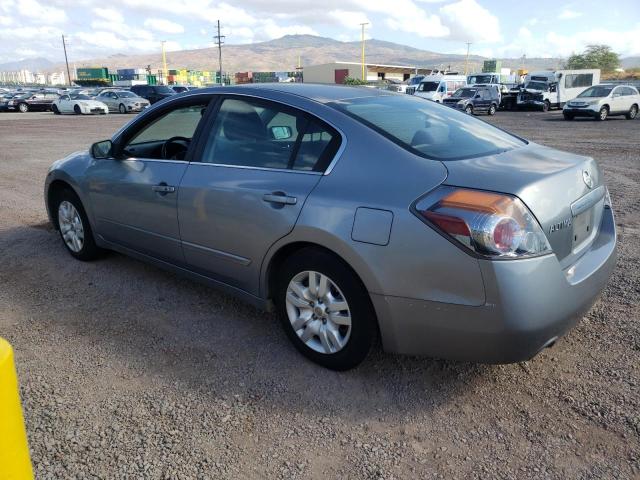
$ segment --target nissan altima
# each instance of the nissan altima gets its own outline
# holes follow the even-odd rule
[[[457,111],[411,96],[365,88],[291,84],[224,87],[186,92],[152,106],[108,139],[53,163],[46,178],[44,193],[50,219],[68,252],[78,260],[93,260],[109,249],[121,252],[223,289],[265,309],[275,309],[289,339],[302,354],[328,368],[344,371],[363,361],[378,335],[385,351],[488,363],[504,363],[528,360],[567,332],[592,305],[613,271],[616,255],[616,233],[611,203],[601,170],[593,159],[540,146]]]

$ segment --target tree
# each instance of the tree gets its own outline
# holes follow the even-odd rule
[[[619,66],[620,62],[618,54],[612,51],[610,46],[604,45],[588,45],[585,51],[581,54],[572,54],[568,59],[566,63],[566,68],[571,69],[598,68],[605,72],[609,72],[613,71]]]
[[[344,80],[344,85],[359,86],[363,85],[367,85],[367,82],[363,80],[351,77],[346,77]]]

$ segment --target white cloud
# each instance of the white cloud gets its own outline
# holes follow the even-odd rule
[[[497,42],[502,39],[500,31],[500,27],[498,18],[474,0],[462,0],[441,7],[439,11],[443,18],[443,22],[450,30],[449,38],[453,40],[479,42]]]
[[[180,24],[165,19],[157,18],[149,18],[144,21],[144,26],[153,30],[165,33],[172,34],[178,34],[184,32],[184,27]]]
[[[558,18],[562,20],[566,20],[573,19],[580,17],[584,14],[570,9],[565,9],[559,14]]]
[[[329,12],[329,16],[336,20],[340,25],[346,28],[351,29],[361,29],[361,23],[368,23],[367,28],[372,28],[371,22],[367,16],[364,12],[356,11],[349,11],[337,9]]]
[[[93,9],[94,16],[95,15],[106,21],[117,23],[123,23],[124,21],[123,15],[118,11],[114,9],[106,8],[101,8],[97,7]]]
[[[36,0],[17,0],[17,12],[28,19],[31,23],[39,23],[48,25],[65,23],[68,19],[64,9],[43,5]]]

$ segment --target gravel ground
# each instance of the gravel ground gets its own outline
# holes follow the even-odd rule
[[[93,264],[73,261],[46,220],[41,187],[50,162],[109,135],[131,116],[61,117],[50,114],[0,114],[0,333],[14,345],[33,463],[38,478],[176,478],[349,478],[354,479],[471,478],[640,478],[640,241],[640,122],[613,118],[603,123],[589,121],[563,122],[559,113],[500,113],[489,121],[545,145],[595,157],[604,170],[612,196],[619,233],[619,263],[601,299],[569,335],[528,363],[491,367],[374,352],[360,368],[339,374],[314,366],[295,352],[273,318],[228,296],[115,253]]]

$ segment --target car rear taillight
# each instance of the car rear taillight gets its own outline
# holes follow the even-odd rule
[[[518,258],[550,253],[551,247],[539,224],[521,200],[511,195],[456,187],[442,186],[421,199],[415,204],[415,213],[429,224],[465,248],[477,254],[494,258]]]

